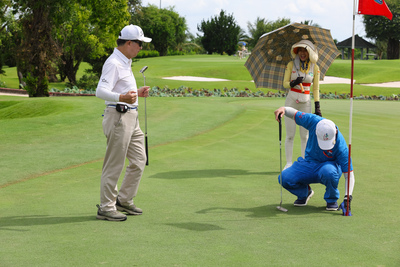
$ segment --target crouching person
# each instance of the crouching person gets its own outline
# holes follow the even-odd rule
[[[305,206],[314,193],[309,184],[318,183],[326,185],[326,190],[324,196],[326,203],[326,210],[332,211],[340,209],[337,202],[340,196],[338,188],[339,180],[343,173],[346,181],[345,191],[350,193],[344,196],[344,200],[341,206],[344,212],[348,208],[350,212],[350,203],[354,186],[354,175],[351,161],[349,171],[349,153],[346,141],[336,125],[332,121],[314,114],[301,112],[291,107],[281,107],[275,111],[275,119],[279,121],[282,116],[285,115],[285,119],[294,120],[296,124],[300,125],[309,131],[309,136],[306,147],[304,158],[300,157],[293,165],[282,172],[282,186],[298,198],[294,203],[295,206]],[[347,191],[348,182],[350,178],[350,187]],[[349,207],[347,207],[347,198],[349,197]],[[281,178],[279,175],[279,183]]]

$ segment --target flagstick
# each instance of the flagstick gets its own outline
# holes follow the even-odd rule
[[[356,0],[354,0],[353,5],[353,18],[352,39],[352,49],[351,70],[351,80],[350,101],[350,108],[349,129],[349,144],[348,165],[348,169],[347,190],[347,203],[346,216],[349,216],[350,190],[350,183],[351,155],[351,150],[352,130],[352,126],[353,104],[353,97],[354,65],[354,60],[355,38],[355,30]]]

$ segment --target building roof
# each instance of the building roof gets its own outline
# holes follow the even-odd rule
[[[357,35],[355,35],[355,48],[375,48],[377,47],[373,44],[365,40]],[[352,37],[349,38],[336,44],[337,48],[352,48]]]

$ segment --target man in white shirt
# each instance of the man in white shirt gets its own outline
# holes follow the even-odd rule
[[[148,97],[149,85],[138,88],[131,68],[132,58],[136,57],[142,47],[143,42],[151,42],[151,38],[144,37],[142,29],[135,25],[128,25],[121,30],[117,42],[117,46],[103,65],[102,73],[96,91],[96,96],[105,100],[106,108],[104,112],[103,130],[107,140],[107,147],[102,170],[100,196],[101,205],[98,205],[97,219],[116,221],[123,221],[127,219],[126,215],[119,211],[123,211],[131,215],[142,215],[142,210],[134,205],[133,199],[136,195],[146,162],[146,156],[144,144],[144,135],[139,125],[138,114],[138,97]],[[117,184],[125,164],[125,157],[129,160],[125,175],[119,190]]]

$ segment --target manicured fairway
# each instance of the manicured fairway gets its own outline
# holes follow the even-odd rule
[[[139,72],[144,65],[149,67],[145,73],[147,85],[156,86],[163,88],[175,89],[182,86],[194,89],[229,89],[236,88],[241,91],[247,88],[254,92],[259,91],[255,87],[255,85],[250,74],[244,65],[246,59],[239,59],[234,56],[208,55],[187,55],[183,56],[170,56],[151,58],[145,58],[134,62],[132,69],[137,81],[137,85],[143,85],[143,77]],[[373,87],[362,85],[365,84],[399,81],[400,60],[355,60],[354,77],[356,85],[354,87],[354,95],[358,96],[362,95],[367,96],[377,95],[390,96],[400,94],[400,88]],[[347,78],[351,77],[351,60],[342,60],[338,58],[333,63],[327,72],[327,76]],[[5,82],[8,88],[18,88],[19,84],[16,68],[4,67],[5,75],[0,75],[0,80]],[[320,89],[321,93],[326,94],[330,93],[345,94],[349,93],[349,84],[321,84]],[[191,81],[169,80],[163,78],[173,76],[192,76],[212,78],[220,78],[230,80],[228,81]],[[85,70],[90,68],[90,64],[82,63],[77,74],[77,79],[79,79],[85,74]],[[65,82],[50,83],[49,89],[56,88],[60,90],[64,90],[66,86]],[[259,89],[265,92],[271,91],[268,89]]]
[[[279,212],[276,208],[280,201],[280,189],[277,179],[279,168],[278,124],[273,120],[273,111],[284,103],[284,99],[226,98],[148,98],[147,104],[150,157],[135,203],[144,210],[143,216],[130,216],[126,222],[110,222],[95,220],[105,142],[101,126],[103,102],[93,97],[31,99],[27,98],[0,96],[0,266],[400,266],[400,260],[400,206],[398,168],[398,137],[400,106],[398,102],[355,101],[352,149],[356,180],[352,217],[342,217],[339,212],[326,212],[323,199],[324,189],[322,185],[313,185],[315,194],[306,207],[296,208],[292,204],[296,197],[287,192],[283,192],[283,207],[289,209],[288,213]],[[321,100],[322,115],[336,122],[347,141],[349,124],[349,100]],[[144,129],[144,101],[140,108],[142,129]],[[295,154],[299,155],[300,143],[295,139]],[[339,185],[343,195],[344,189],[344,178]]]

